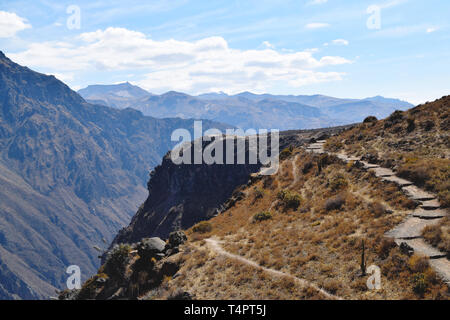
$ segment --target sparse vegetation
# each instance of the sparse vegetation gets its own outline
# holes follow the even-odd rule
[[[192,228],[193,232],[200,233],[207,233],[212,231],[212,226],[210,222],[206,221],[201,221]]]
[[[345,203],[346,199],[344,194],[339,194],[325,201],[325,210],[327,211],[336,210],[340,210]]]
[[[272,218],[272,214],[268,211],[263,211],[254,215],[253,220],[256,221],[261,221],[268,220]]]
[[[327,156],[302,153],[298,151],[304,165],[300,165],[300,177],[296,183],[292,184],[293,178],[291,157],[281,162],[282,170],[270,178],[270,188],[264,188],[266,178],[255,182],[246,191],[265,190],[255,203],[253,197],[245,198],[234,206],[209,221],[213,227],[206,236],[219,239],[224,250],[244,257],[262,266],[284,272],[313,282],[327,290],[344,298],[365,299],[448,299],[447,287],[437,279],[428,265],[418,258],[412,258],[401,252],[395,242],[384,237],[385,233],[403,220],[409,209],[415,207],[395,184],[383,182],[372,174],[353,166],[349,168],[343,163]],[[301,288],[289,279],[276,279],[255,268],[211,251],[205,244],[202,237],[195,237],[197,228],[193,227],[189,232],[190,240],[180,257],[184,262],[180,270],[181,276],[171,280],[168,286],[192,292],[199,299],[308,299],[321,297],[313,288]],[[367,265],[375,264],[381,267],[383,280],[383,290],[367,291],[366,277],[360,277],[361,243],[362,238],[365,243],[364,259]],[[301,198],[298,208],[303,214],[295,214],[290,208],[288,199],[297,199]],[[274,202],[274,210],[285,209],[284,215],[268,211]],[[415,274],[424,274],[425,286],[420,275],[414,282]]]
[[[118,279],[122,278],[125,272],[125,269],[128,263],[129,259],[129,254],[132,248],[127,244],[120,244],[115,246],[108,252],[106,260],[104,267],[104,272],[111,277]]]
[[[258,187],[254,187],[253,194],[254,194],[254,198],[255,200],[263,198],[265,193],[263,189]]]
[[[302,202],[302,197],[298,193],[292,192],[288,190],[281,190],[278,194],[277,196],[280,201],[285,209],[291,209],[295,210],[299,207]]]
[[[387,211],[384,205],[381,203],[377,201],[373,202],[370,202],[368,206],[370,211],[375,217],[379,217],[387,213]]]
[[[443,224],[429,226],[425,227],[423,231],[423,235],[426,241],[435,247],[442,251],[447,253],[448,256],[450,256],[450,224],[449,219],[447,216],[442,223]]]
[[[288,147],[284,149],[280,152],[279,157],[280,160],[284,160],[292,155],[293,148],[292,147]]]
[[[329,182],[330,189],[333,191],[339,191],[344,189],[348,186],[348,182],[344,175],[342,173],[338,173],[331,178]]]
[[[369,116],[365,118],[363,122],[364,123],[373,123],[378,121],[378,119],[374,116]]]

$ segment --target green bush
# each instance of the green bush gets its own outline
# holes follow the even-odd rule
[[[341,190],[347,187],[348,186],[348,182],[344,175],[340,173],[338,173],[330,179],[329,184],[331,190],[336,191]]]
[[[254,189],[254,198],[256,199],[260,199],[264,197],[265,193],[265,191],[263,189],[256,187]]]
[[[201,221],[193,227],[193,231],[197,233],[206,233],[211,231],[212,230],[212,226],[209,222],[205,221]]]
[[[428,284],[425,275],[422,273],[417,273],[415,274],[414,274],[412,279],[413,291],[417,294],[422,296],[424,294],[428,287]]]
[[[293,149],[292,147],[288,147],[284,149],[280,152],[279,159],[282,160],[283,160],[287,158],[291,155],[292,155]]]
[[[268,211],[262,211],[264,212],[260,212],[254,215],[253,220],[256,221],[261,221],[268,220],[272,218],[272,214]]]
[[[104,272],[111,277],[116,278],[121,278],[124,276],[125,270],[129,260],[129,254],[131,250],[130,245],[126,244],[120,244],[116,245],[108,252],[105,265],[104,266]]]
[[[288,190],[281,190],[277,195],[278,199],[280,199],[286,209],[290,208],[296,210],[300,205],[303,200],[301,196],[298,193],[292,192]]]

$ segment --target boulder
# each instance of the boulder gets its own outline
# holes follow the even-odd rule
[[[140,257],[149,258],[155,257],[159,254],[164,252],[165,246],[165,242],[159,238],[155,237],[151,238],[147,238],[143,239],[142,240],[139,244],[137,249]]]
[[[168,241],[171,248],[177,247],[187,241],[187,237],[185,233],[182,231],[174,231],[169,234],[169,238]]]

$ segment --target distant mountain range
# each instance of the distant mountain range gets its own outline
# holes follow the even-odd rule
[[[259,128],[287,130],[294,129],[309,129],[360,122],[367,116],[372,115],[378,118],[384,118],[396,110],[404,110],[414,107],[410,103],[396,99],[385,98],[380,96],[363,99],[343,99],[320,95],[286,95],[254,94],[250,92],[245,92],[234,95],[228,95],[224,93],[210,93],[193,96],[183,93],[171,91],[160,95],[155,95],[129,83],[124,83],[115,85],[94,85],[78,91],[86,100],[120,109],[130,107],[143,112],[143,114],[159,118],[172,117],[190,118],[192,117],[224,122],[244,129],[253,128]]]
[[[93,246],[105,248],[119,229],[129,223],[131,217],[148,194],[146,187],[150,169],[159,164],[164,154],[175,145],[169,140],[174,129],[180,128],[193,129],[193,120],[151,118],[134,109],[114,109],[106,106],[89,104],[79,95],[54,77],[40,74],[12,62],[0,50],[0,299],[40,299],[55,295],[55,289],[63,289],[69,275],[65,273],[67,266],[74,264],[80,266],[83,280],[95,272],[99,264],[98,253]],[[224,129],[228,126],[205,120],[202,127]],[[132,94],[144,96],[139,89]],[[127,96],[128,85],[122,96]]]

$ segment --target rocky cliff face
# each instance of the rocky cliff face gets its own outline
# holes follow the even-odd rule
[[[128,223],[130,218],[146,195],[145,187],[150,169],[159,163],[161,158],[172,146],[170,139],[172,131],[178,128],[192,129],[193,120],[169,119],[156,119],[144,116],[138,111],[130,109],[120,110],[86,103],[80,96],[54,77],[40,74],[14,63],[0,52],[0,299],[45,298],[55,294],[55,288],[64,288],[67,277],[65,270],[71,264],[79,265],[84,280],[98,268],[98,253],[93,246],[104,246],[104,241],[109,242],[119,229]],[[204,121],[202,126],[224,128],[221,124]]]

